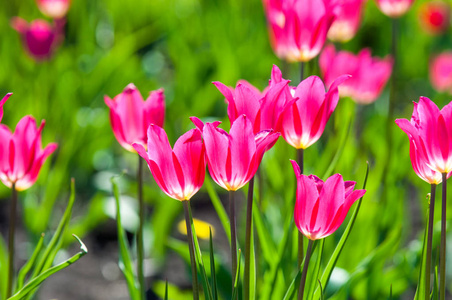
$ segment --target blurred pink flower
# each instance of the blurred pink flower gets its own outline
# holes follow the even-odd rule
[[[279,119],[277,130],[281,132],[284,139],[292,146],[298,149],[305,149],[317,141],[323,133],[325,126],[336,106],[339,99],[338,86],[350,77],[350,75],[343,75],[336,79],[331,85],[327,93],[325,87],[321,79],[316,76],[311,76],[304,80],[295,88],[290,91],[293,95],[293,100],[287,103]]]
[[[36,0],[37,5],[40,11],[46,16],[55,19],[60,19],[66,16],[67,13],[69,9],[71,2],[70,0]]]
[[[38,61],[50,59],[55,49],[61,41],[62,35],[60,25],[54,24],[50,24],[44,20],[39,19],[32,21],[29,25],[24,19],[15,16],[11,21],[11,26],[21,35],[24,46],[31,57]]]
[[[416,148],[417,154],[432,170],[442,173],[448,173],[452,171],[452,102],[448,104],[440,111],[434,102],[426,97],[420,97],[419,102],[414,104],[414,108],[411,120],[403,119],[397,119],[395,122],[407,135]]]
[[[350,97],[356,102],[362,104],[368,104],[373,102],[378,98],[391,75],[393,62],[391,57],[380,59],[376,57],[372,57],[369,49],[362,49],[358,55],[345,51],[336,52],[333,45],[328,45],[321,53],[319,61],[320,69],[326,84],[329,85],[339,76],[343,74],[349,74],[353,76],[339,87],[339,92],[341,97]]]
[[[11,188],[14,182],[16,190],[21,191],[27,189],[32,186],[37,179],[40,170],[47,157],[55,151],[57,147],[57,143],[52,143],[48,145],[43,149],[41,143],[41,132],[46,122],[42,121],[41,125],[38,129],[34,118],[30,116],[26,116],[21,119],[17,125],[13,134],[7,126],[0,124],[0,156],[0,179],[7,187]]]
[[[138,143],[147,148],[147,137],[146,135],[148,127],[153,124],[163,128],[165,109],[165,100],[162,88],[151,92],[145,102],[140,93],[135,86],[131,83],[119,94],[112,99],[107,96],[104,97],[105,103],[110,109],[110,120],[114,135],[120,144],[128,151],[135,152],[132,143]]]
[[[255,135],[253,132],[253,125],[244,114],[233,121],[229,135],[226,131],[216,127],[221,123],[217,122],[204,124],[202,121],[195,117],[190,118],[192,121],[202,133],[206,149],[206,154],[209,171],[213,180],[224,189],[231,191],[237,190],[244,186],[256,173],[265,151],[278,139],[280,133],[275,133],[271,130],[262,131]]]
[[[397,18],[405,14],[409,9],[414,1],[415,0],[376,0],[377,5],[382,12],[386,15],[392,18]]]
[[[145,159],[154,178],[161,189],[169,196],[179,201],[189,200],[200,189],[203,184],[205,176],[205,148],[202,141],[201,133],[196,129],[189,130],[178,139],[172,150],[165,131],[157,125],[153,124],[149,126],[147,133],[147,153],[143,145],[134,142],[133,146],[140,156]]]
[[[451,22],[450,18],[451,10],[450,4],[442,1],[430,1],[422,4],[419,10],[419,19],[422,30],[423,29],[427,32],[434,35],[439,34],[446,32],[449,27]]]
[[[315,240],[324,238],[335,232],[343,222],[352,204],[364,195],[367,190],[353,190],[357,182],[349,181],[344,181],[340,174],[331,175],[325,182],[313,175],[308,176],[301,174],[299,166],[295,161],[291,160],[297,180],[297,188],[294,215],[295,224],[301,233],[311,240]]]
[[[318,55],[324,43],[329,29],[337,14],[338,5],[334,2],[326,0],[263,0],[264,8],[267,18],[271,43],[274,51],[279,58],[284,59],[290,62],[308,61]]]
[[[3,114],[3,106],[8,99],[12,94],[13,93],[7,93],[0,101],[0,121],[2,120]]]
[[[354,37],[357,32],[359,28],[364,7],[366,0],[339,0],[338,2],[341,8],[336,18],[328,32],[328,38],[332,41],[342,42],[346,42],[350,40]]]
[[[447,51],[440,54],[433,59],[430,64],[430,71],[429,69],[430,76],[430,80],[434,88],[438,91],[443,92],[447,92],[452,95],[452,51]]]

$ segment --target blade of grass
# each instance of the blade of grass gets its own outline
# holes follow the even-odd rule
[[[205,182],[204,180],[204,185],[205,185],[209,196],[216,211],[221,223],[224,230],[228,239],[229,244],[231,244],[231,235],[229,225],[229,219],[226,211],[224,207],[209,178],[206,178]]]
[[[113,192],[116,204],[116,212],[117,230],[119,249],[119,266],[125,277],[131,299],[136,300],[140,299],[140,291],[137,285],[137,279],[134,273],[133,268],[130,252],[128,244],[121,221],[119,189],[113,177],[112,176],[111,181],[113,188]]]
[[[29,272],[30,272],[34,265],[38,256],[39,256],[43,247],[43,243],[45,234],[43,232],[36,246],[32,255],[25,265],[21,268],[18,274],[17,279],[17,285],[16,290],[20,290],[24,286],[25,280],[25,278]]]
[[[330,258],[321,278],[322,287],[326,288],[332,272],[340,255],[345,244],[349,236],[354,224],[361,205],[362,199],[361,197],[358,201],[354,211],[350,220],[339,242]],[[367,165],[365,177],[363,185],[363,189],[365,189],[367,182],[369,171],[369,164],[367,161]],[[320,296],[320,290],[316,289],[313,299],[318,299]]]
[[[241,259],[241,249],[238,249],[238,261],[237,270],[235,278],[234,287],[232,297],[231,299],[237,299],[239,287],[240,277]]]
[[[414,299],[416,300],[425,299],[425,294],[430,292],[428,288],[427,290],[426,281],[426,273],[425,266],[427,262],[428,257],[427,256],[427,244],[428,236],[427,227],[424,232],[423,245],[422,249],[421,260],[419,268],[420,268],[418,283]],[[429,212],[430,210],[428,205],[427,212],[427,223],[425,224],[429,224]]]
[[[297,289],[300,283],[302,270],[304,266],[304,259],[302,263],[300,266],[300,268],[296,275],[289,286],[287,290],[283,299],[284,300],[296,299],[295,298],[297,290]]]
[[[168,280],[166,280],[165,289],[165,295],[164,299],[167,300],[168,300]]]
[[[213,246],[212,231],[210,226],[209,228],[210,246],[210,250],[211,278],[212,282],[211,284],[212,288],[212,292],[213,300],[217,300],[218,298],[218,294],[216,277],[215,268],[215,263]]]
[[[308,287],[308,291],[307,295],[308,295],[307,299],[312,299],[313,294],[315,290],[317,283],[320,273],[321,261],[323,253],[324,245],[324,239],[323,239],[319,241],[319,249],[317,258],[313,269],[310,278],[317,279],[317,280],[311,280],[311,284]]]
[[[269,234],[268,230],[265,227],[262,214],[257,206],[256,201],[253,201],[253,219],[259,239],[260,244],[263,254],[264,258],[270,265],[274,262],[274,258],[275,258],[277,254],[275,245],[272,238]]]
[[[18,300],[23,298],[27,296],[31,293],[46,279],[50,276],[72,264],[88,253],[88,250],[81,240],[75,235],[74,236],[80,244],[80,249],[81,251],[67,260],[45,271],[38,276],[34,278],[28,283],[20,290],[8,300]]]

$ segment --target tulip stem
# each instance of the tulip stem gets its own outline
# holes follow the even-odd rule
[[[447,196],[447,173],[442,173],[442,203],[441,226],[441,234],[440,257],[440,300],[445,300],[446,286],[445,281],[446,283],[446,273],[445,269],[446,265],[446,212],[447,202],[446,204]]]
[[[237,265],[237,248],[236,227],[236,222],[235,205],[235,201],[234,197],[235,191],[230,190],[229,193],[230,215],[230,219],[231,241],[231,256],[232,278],[232,285],[234,289],[234,284],[236,279]]]
[[[431,189],[430,200],[428,229],[427,238],[427,246],[426,253],[427,251],[426,258],[427,256],[426,265],[426,270],[425,275],[426,283],[425,300],[430,300],[430,283],[431,273],[432,251],[432,244],[433,228],[434,214],[435,200],[436,188],[436,184],[431,184]]]
[[[305,62],[300,62],[300,82],[304,80]]]
[[[304,256],[304,246],[303,239],[304,237],[302,233],[298,231],[298,266],[300,266],[303,260]],[[297,149],[297,162],[300,168],[300,174],[303,174],[304,170],[304,149]]]
[[[12,193],[11,206],[10,215],[9,236],[8,249],[9,253],[8,258],[9,258],[8,263],[8,282],[6,298],[8,298],[12,295],[13,291],[14,271],[14,258],[15,250],[14,252],[15,230],[16,223],[17,197],[17,191],[15,187],[15,183],[13,183],[12,188]]]
[[[144,254],[143,237],[143,231],[144,217],[145,219],[144,212],[145,208],[144,206],[142,185],[143,181],[143,162],[142,158],[138,154],[138,169],[137,173],[138,185],[139,214],[139,226],[137,234],[137,269],[138,277],[140,285],[140,289],[141,299],[145,300],[145,285],[143,267]]]
[[[298,300],[303,300],[305,286],[308,268],[308,267],[312,252],[313,240],[309,240],[307,249],[306,258],[305,262],[304,263],[300,284],[298,295]]]
[[[251,282],[250,281],[250,276],[251,254],[251,241],[252,219],[253,196],[254,184],[254,175],[249,182],[248,193],[247,204],[246,227],[245,253],[245,259],[244,282],[244,299],[249,299]]]
[[[190,204],[189,200],[186,200],[182,201],[184,209],[186,224],[188,242],[189,246],[191,265],[193,284],[193,298],[194,300],[198,300],[199,299],[198,290],[198,284],[197,271],[195,254],[194,247],[194,239],[192,230],[191,226],[193,222],[191,213]]]

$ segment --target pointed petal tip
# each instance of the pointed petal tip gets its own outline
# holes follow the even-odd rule
[[[291,163],[293,167],[295,174],[297,177],[301,175],[302,175],[301,172],[301,170],[298,164],[295,160],[290,160]]]

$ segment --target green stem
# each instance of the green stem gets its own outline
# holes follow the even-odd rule
[[[248,193],[247,205],[246,226],[245,254],[245,259],[244,282],[244,299],[249,299],[251,282],[250,281],[250,276],[251,254],[251,241],[252,219],[253,193],[254,187],[254,175],[249,182]]]
[[[183,201],[182,201],[184,209],[186,223],[187,235],[189,247],[191,263],[192,274],[193,282],[193,298],[194,300],[198,300],[199,299],[198,290],[198,284],[197,271],[194,247],[193,235],[191,225],[193,221],[192,222],[192,217],[190,209],[190,204],[189,200],[185,200]]]
[[[430,199],[429,218],[428,226],[427,241],[427,246],[426,253],[427,251],[426,258],[427,256],[426,263],[426,270],[425,277],[426,281],[425,300],[429,300],[430,298],[430,284],[431,272],[432,250],[433,225],[434,217],[435,198],[436,190],[436,184],[431,184],[431,194]]]
[[[300,82],[304,80],[305,62],[300,62]]]
[[[142,192],[143,190],[142,186],[143,182],[143,162],[142,158],[138,155],[138,169],[137,173],[138,187],[139,213],[139,226],[137,234],[137,268],[139,281],[140,285],[140,289],[141,299],[145,300],[145,285],[143,267],[144,254],[143,237],[143,227],[145,215],[145,209]]]
[[[302,233],[298,231],[298,266],[300,266],[303,260],[304,256],[304,248],[303,239],[304,237]],[[304,171],[304,149],[297,149],[297,162],[300,168],[300,171],[302,175]]]
[[[447,196],[447,173],[442,173],[442,203],[441,226],[441,234],[440,257],[440,300],[445,300],[446,290],[446,270],[445,272],[446,264],[446,212],[447,202],[446,204]]]
[[[230,220],[231,242],[231,258],[232,284],[234,289],[234,284],[236,279],[237,265],[237,247],[236,228],[236,224],[235,203],[234,195],[235,191],[230,190],[229,193],[230,216]]]
[[[298,295],[298,300],[303,300],[304,291],[305,287],[306,279],[307,275],[308,267],[312,252],[313,240],[309,240],[307,249],[306,258],[306,259],[304,263],[301,279],[300,284]]]
[[[9,252],[8,259],[8,281],[6,298],[8,298],[12,295],[13,291],[14,271],[14,256],[15,252],[14,248],[15,232],[16,221],[17,199],[17,191],[15,187],[15,183],[13,183],[12,188],[12,193],[11,206],[10,215],[9,238],[8,246]]]

